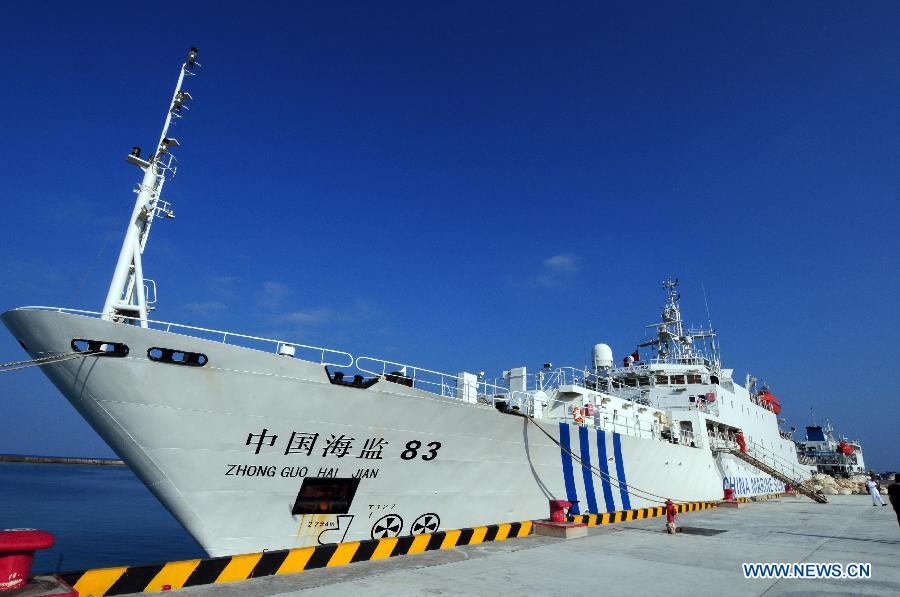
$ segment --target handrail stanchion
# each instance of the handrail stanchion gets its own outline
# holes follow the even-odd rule
[[[268,343],[279,345],[282,341],[273,339],[247,335],[176,323],[143,319],[117,314],[117,318],[126,321],[137,322],[148,325],[157,325],[160,329],[165,328],[166,332],[177,333],[171,330],[191,330],[212,335],[216,340],[220,334],[222,338],[222,343],[228,343],[229,337]],[[292,347],[321,352],[320,364],[348,367],[353,365],[354,360],[351,354],[343,351],[291,342]],[[35,310],[54,311],[69,314],[102,318],[102,313],[90,311],[57,307],[37,306],[20,307],[19,310]],[[325,352],[349,360],[349,363],[334,363],[326,362],[324,356]],[[196,337],[203,339],[200,335]]]

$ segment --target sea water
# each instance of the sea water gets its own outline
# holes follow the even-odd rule
[[[74,571],[90,568],[153,563],[205,557],[205,553],[199,545],[144,486],[127,467],[53,464],[0,463],[0,528],[35,528],[51,532],[55,537],[55,547],[37,552],[33,573]]]

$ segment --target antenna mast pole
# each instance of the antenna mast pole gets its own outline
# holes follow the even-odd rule
[[[154,217],[175,218],[167,202],[160,200],[160,194],[165,181],[174,177],[178,162],[169,150],[180,145],[176,139],[167,136],[174,119],[182,118],[182,112],[188,110],[185,104],[193,98],[188,92],[181,90],[185,75],[194,75],[193,68],[200,65],[195,61],[199,50],[191,48],[187,58],[180,70],[178,79],[155,153],[146,160],[140,158],[140,147],[135,147],[127,158],[128,162],[138,166],[143,172],[142,182],[136,188],[137,197],[103,308],[102,316],[105,320],[134,323],[146,328],[149,308],[141,257],[147,242]]]
[[[716,341],[716,335],[712,323],[709,308],[707,296],[705,289],[705,285],[701,281],[701,287],[703,294],[706,311],[708,320],[709,330],[712,334],[711,346],[713,359],[717,368],[721,366],[721,359],[719,353],[719,348]]]

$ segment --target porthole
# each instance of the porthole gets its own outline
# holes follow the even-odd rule
[[[95,356],[124,357],[129,354],[129,347],[122,343],[95,340],[81,339],[72,339],[71,346],[75,352],[84,353],[91,353]]]
[[[180,365],[200,367],[205,366],[208,362],[208,357],[201,353],[192,352],[158,347],[152,347],[147,352],[148,358],[152,361]]]

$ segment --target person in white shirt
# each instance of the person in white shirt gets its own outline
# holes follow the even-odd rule
[[[887,506],[883,500],[879,491],[878,485],[873,475],[867,482],[866,485],[872,497],[873,501],[873,506],[878,506],[880,502],[880,506]]]

